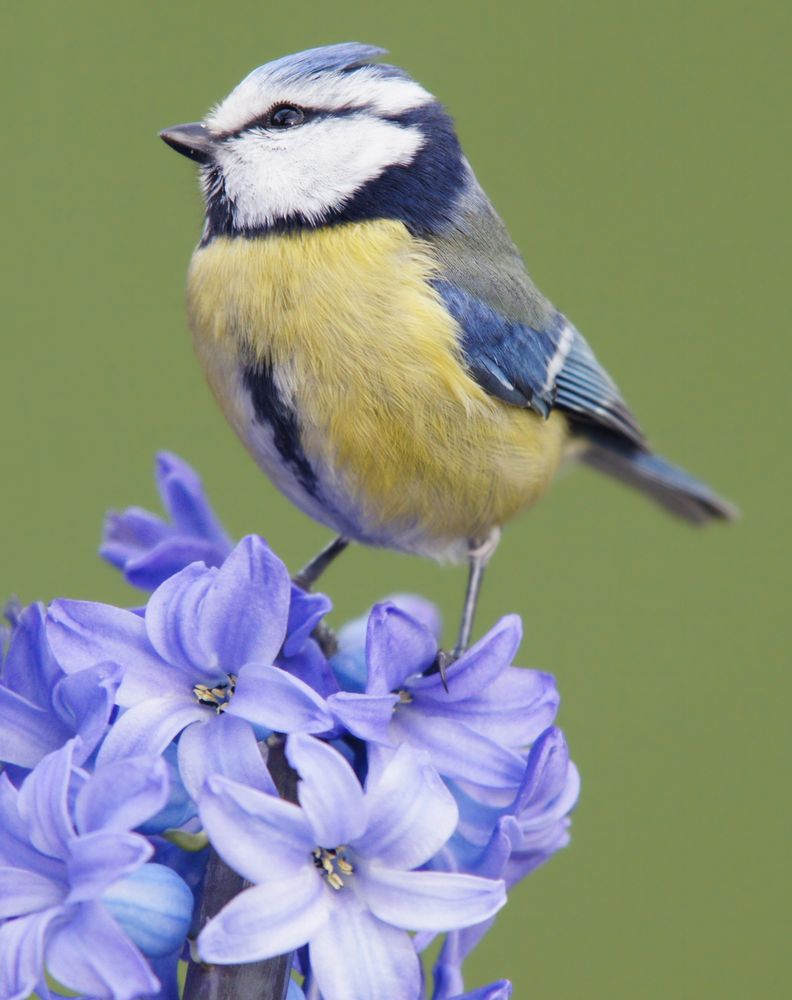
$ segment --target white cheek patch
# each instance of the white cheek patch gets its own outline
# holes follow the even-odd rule
[[[244,127],[277,103],[294,104],[308,108],[335,110],[366,106],[383,115],[395,116],[431,102],[434,98],[415,81],[396,77],[384,77],[374,68],[362,68],[351,74],[324,74],[299,78],[285,78],[267,71],[267,67],[260,67],[244,79],[227,98],[210,113],[206,120],[209,129],[218,133],[233,133]]]
[[[224,176],[226,194],[232,204],[235,224],[241,228],[264,228],[298,213],[313,223],[321,223],[329,213],[342,207],[356,192],[391,166],[409,164],[423,144],[424,138],[420,130],[361,114],[344,117],[327,117],[296,128],[268,134],[254,130],[224,142],[217,157]]]

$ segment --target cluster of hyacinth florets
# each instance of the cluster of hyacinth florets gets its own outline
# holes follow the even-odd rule
[[[434,606],[414,596],[395,596],[339,629],[334,646],[316,640],[331,605],[326,596],[297,588],[284,564],[258,535],[233,543],[211,510],[196,472],[172,454],[161,454],[156,473],[167,519],[135,507],[108,518],[101,552],[149,597],[144,606],[131,609],[68,599],[7,609],[8,625],[0,641],[0,997],[7,1000],[68,995],[119,1000],[181,996],[184,965],[235,966],[290,955],[289,1000],[401,1000],[509,997],[507,979],[466,993],[461,964],[490,927],[510,888],[567,843],[569,818],[580,784],[562,732],[553,725],[559,700],[552,675],[511,665],[522,636],[519,618],[507,616],[447,669],[446,685],[435,668],[441,622]],[[207,914],[202,895],[211,859],[239,877],[240,890],[216,912]],[[441,935],[432,968],[424,968],[420,954]]]

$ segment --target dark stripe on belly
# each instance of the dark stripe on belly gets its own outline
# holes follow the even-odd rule
[[[254,365],[245,367],[243,371],[243,383],[250,393],[257,422],[272,428],[274,444],[285,462],[290,465],[303,488],[315,498],[318,494],[318,480],[302,448],[299,427],[296,415],[281,397],[275,384],[271,366],[265,361],[260,361]]]

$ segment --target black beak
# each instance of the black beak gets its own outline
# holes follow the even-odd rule
[[[161,139],[177,152],[198,163],[205,164],[211,161],[216,142],[204,125],[200,123],[188,123],[167,128],[158,133]]]

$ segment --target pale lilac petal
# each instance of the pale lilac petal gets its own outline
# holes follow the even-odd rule
[[[135,944],[149,957],[164,957],[182,946],[190,925],[194,904],[193,894],[182,878],[173,870],[161,864],[147,863],[125,878],[113,884],[102,896],[103,904]]]
[[[292,951],[314,938],[330,914],[327,890],[319,873],[311,865],[285,878],[278,878],[246,890],[232,900],[202,930],[197,941],[198,954],[203,961],[224,964],[233,964],[257,961]]]
[[[121,930],[100,903],[88,902],[69,909],[69,922],[62,922],[52,927],[47,949],[47,968],[56,980],[69,988],[101,1000],[136,1000],[158,992],[159,984],[142,955]]]
[[[144,590],[153,591],[167,580],[191,564],[199,563],[209,568],[220,566],[231,546],[223,546],[191,536],[181,536],[169,534],[155,545],[139,554],[128,557],[122,562],[108,544],[102,546],[99,553],[109,561],[123,569],[126,580],[132,585]],[[120,517],[127,518],[128,510]]]
[[[212,650],[201,644],[199,628],[203,603],[218,573],[217,569],[207,569],[203,564],[193,563],[162,583],[150,597],[145,614],[145,628],[152,646],[163,660],[194,682],[210,682],[218,676],[219,667]]]
[[[217,654],[218,660],[228,664],[228,670],[253,661],[271,664],[277,656],[285,638],[288,618],[291,584],[288,569],[258,536],[247,536],[234,549],[220,568],[201,609],[199,631],[202,647]]]
[[[330,746],[310,736],[294,734],[287,739],[286,755],[290,764],[299,773],[298,796],[300,804],[314,832],[316,844],[332,848],[355,840],[365,830],[367,818],[363,791],[353,770],[343,757]]]
[[[44,973],[44,944],[49,924],[58,917],[58,910],[50,910],[6,922],[0,925],[0,955],[4,956],[0,964],[0,996],[5,1000],[25,1000],[40,987],[45,986]]]
[[[380,604],[374,606],[370,614],[366,640],[366,658],[369,673],[367,691],[372,694],[388,694],[402,687],[407,677],[427,669],[435,659],[437,651],[436,639],[427,628],[394,606]]]
[[[324,699],[306,684],[280,668],[264,664],[250,663],[240,669],[235,693],[230,702],[227,712],[270,730],[284,733],[297,732],[322,733],[333,728],[334,721]]]
[[[209,540],[230,550],[231,542],[207,499],[201,478],[189,464],[173,453],[161,450],[156,457],[156,476],[158,488],[163,504],[178,528],[184,533]]]
[[[490,685],[510,665],[522,639],[522,625],[518,615],[508,615],[458,659],[447,668],[448,692],[444,688],[441,676],[437,673],[415,680],[409,688],[428,694],[433,691],[440,699],[444,696],[446,701],[456,701],[476,696]]]
[[[197,703],[191,693],[184,692],[176,696],[148,699],[126,710],[114,723],[99,751],[97,761],[102,765],[126,758],[147,753],[160,754],[185,727],[192,724],[200,724],[210,718],[211,709]]]
[[[501,880],[484,879],[474,875],[429,871],[397,871],[372,865],[360,873],[361,892],[372,912],[383,921],[405,929],[447,931],[480,923],[492,916],[506,903],[505,883]]]
[[[43,605],[35,603],[22,610],[14,628],[3,665],[3,684],[33,704],[46,708],[50,703],[51,690],[61,672],[53,656],[46,638],[46,611]]]
[[[171,781],[166,758],[149,753],[98,767],[78,795],[75,807],[75,818],[82,830],[101,828],[121,832],[136,828],[161,811],[169,802]]]
[[[363,856],[389,866],[408,869],[422,864],[438,851],[453,833],[459,815],[456,803],[425,754],[414,750],[405,744],[400,747],[386,766],[376,784],[366,786],[365,801],[370,819],[365,833],[354,842],[355,850]]]
[[[80,601],[57,600],[48,608],[47,637],[58,662],[66,673],[72,673],[99,663],[112,662],[124,667],[124,678],[118,694],[118,703],[127,706],[163,691],[168,682],[170,672],[150,645],[143,620],[133,612],[102,604]]]
[[[444,699],[442,690],[427,696],[424,691],[414,693],[413,711],[418,710],[434,717],[452,718],[507,747],[523,747],[533,742],[554,720],[560,700],[553,675],[533,670],[507,667],[499,677],[477,695],[455,701]]]
[[[510,981],[506,980],[501,980],[486,986],[453,998],[451,1000],[509,1000],[512,995],[512,985]]]
[[[287,637],[283,647],[283,655],[288,657],[297,654],[308,639],[316,626],[321,620],[332,608],[332,603],[328,597],[321,593],[307,592],[292,583],[290,594],[290,602],[288,620]]]
[[[65,866],[62,860],[41,854],[30,842],[28,825],[19,812],[19,802],[20,792],[12,785],[8,775],[4,773],[0,775],[0,864],[16,868],[25,868],[39,873],[59,882],[65,879]]]
[[[399,701],[398,695],[389,694],[379,695],[360,694],[349,692],[337,692],[327,699],[328,706],[335,717],[350,733],[366,741],[390,744],[389,729],[394,709]]]
[[[311,968],[323,997],[350,1000],[411,1000],[420,996],[421,977],[418,957],[408,935],[403,931],[383,923],[365,909],[350,895],[339,894],[339,898],[334,901],[334,915],[312,936],[309,947]]]
[[[198,801],[206,779],[214,774],[221,775],[271,795],[278,794],[260,751],[251,724],[226,713],[210,716],[204,724],[188,726],[183,732],[178,743],[179,771],[185,786],[193,799]]]
[[[74,903],[96,898],[116,881],[130,874],[146,862],[153,854],[153,847],[142,837],[136,834],[98,831],[74,839],[71,844],[68,868],[71,890],[66,901]]]
[[[39,707],[7,688],[0,687],[0,761],[32,769],[42,757],[58,749],[74,733],[55,716],[53,712]]]
[[[562,731],[555,727],[551,727],[536,741],[531,749],[525,769],[525,776],[515,803],[515,812],[521,814],[528,810],[532,812],[537,809],[542,809],[560,794],[566,783],[569,766],[569,754],[567,744]]]
[[[69,784],[72,771],[72,761],[75,741],[71,740],[61,749],[43,758],[22,784],[18,798],[19,813],[28,824],[30,842],[41,852],[54,858],[66,858],[68,851],[68,843],[74,835],[74,829],[70,818],[68,804]]]
[[[308,867],[317,874],[313,864],[312,853],[316,845],[309,823],[298,806],[216,775],[206,782],[199,803],[200,817],[214,847],[229,866],[251,882],[269,882],[293,875]]]
[[[401,712],[397,712],[394,722],[394,730],[398,732],[400,738],[428,751],[435,767],[446,777],[492,788],[518,788],[524,774],[525,762],[520,755],[477,733],[465,725],[453,719],[430,717],[421,712],[409,712],[409,705]]]
[[[64,886],[37,872],[20,868],[0,866],[0,920],[10,917],[16,917],[58,905],[64,899]]]
[[[52,693],[53,706],[72,732],[79,735],[80,741],[75,750],[75,763],[82,764],[93,752],[105,733],[113,710],[118,689],[123,677],[123,668],[116,664],[103,663],[63,677],[55,686]]]

